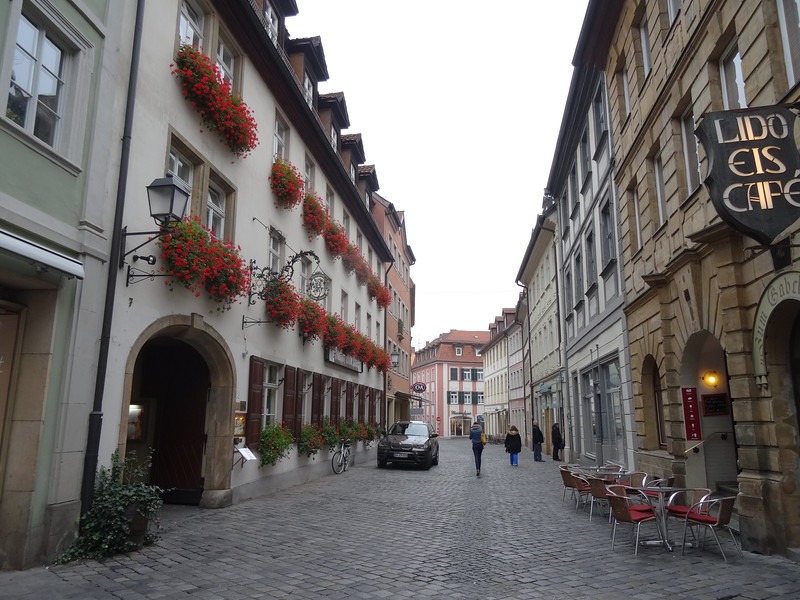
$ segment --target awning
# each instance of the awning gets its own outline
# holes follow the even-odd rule
[[[0,230],[0,249],[16,254],[26,259],[60,271],[65,274],[80,279],[84,278],[83,264],[77,260],[11,233]]]
[[[547,393],[551,392],[551,385],[547,384],[541,384],[539,387],[539,393]]]

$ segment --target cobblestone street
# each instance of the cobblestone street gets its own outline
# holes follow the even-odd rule
[[[613,553],[610,548],[611,526],[601,517],[588,522],[588,513],[562,502],[563,487],[555,462],[534,463],[531,451],[523,449],[519,468],[511,468],[501,445],[487,445],[481,478],[475,476],[469,444],[463,440],[441,440],[441,463],[428,471],[405,468],[376,469],[374,448],[357,457],[357,464],[347,472],[222,510],[203,510],[192,507],[166,506],[162,515],[163,531],[159,542],[136,553],[103,561],[0,573],[0,599],[74,599],[176,599],[231,600],[262,598],[423,598],[597,600],[674,598],[705,600],[799,598],[800,566],[781,557],[746,553],[739,559],[730,539],[722,540],[730,561],[725,563],[712,540],[703,553],[695,549],[668,553],[658,547],[643,547],[636,558],[626,529],[621,527]],[[672,535],[680,540],[681,528],[673,522]],[[652,527],[642,525],[642,536],[652,535]]]

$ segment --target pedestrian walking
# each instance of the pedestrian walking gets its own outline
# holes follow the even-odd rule
[[[505,447],[506,451],[510,456],[510,462],[511,466],[519,466],[519,456],[522,446],[522,441],[518,429],[512,425],[509,430],[505,438]]]
[[[544,462],[542,455],[542,444],[545,442],[543,433],[539,427],[538,421],[534,420],[532,427],[532,434],[533,446],[534,460],[537,462]]]
[[[551,441],[553,445],[553,461],[561,461],[559,453],[561,449],[563,449],[565,445],[563,437],[558,423],[553,423],[551,430]]]
[[[480,426],[477,422],[472,425],[469,434],[469,439],[470,439],[474,456],[476,471],[476,476],[480,477],[481,459],[483,450],[485,443],[483,434]]]

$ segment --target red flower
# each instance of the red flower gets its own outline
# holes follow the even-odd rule
[[[278,156],[273,163],[269,180],[271,189],[275,197],[275,205],[278,207],[288,209],[294,208],[301,200],[303,196],[304,181],[298,170],[289,162]]]
[[[322,338],[325,336],[327,321],[327,315],[325,311],[321,306],[311,299],[305,298],[300,301],[299,311],[297,322],[302,334],[307,338],[312,340]]]
[[[336,258],[341,256],[347,249],[349,241],[341,226],[332,219],[327,222],[324,235],[326,246],[331,254]]]
[[[285,329],[292,329],[300,314],[301,308],[300,304],[301,300],[299,295],[291,284],[281,280],[272,280],[267,283],[265,301],[267,314],[271,321],[278,326]]]
[[[258,145],[257,124],[252,112],[242,99],[232,92],[230,83],[223,79],[218,68],[209,57],[190,45],[182,45],[176,57],[172,72],[181,82],[183,95],[195,109],[208,129],[219,132],[221,139],[237,157],[245,157]]]
[[[303,226],[309,234],[309,239],[321,235],[325,233],[329,217],[327,210],[323,205],[319,197],[313,192],[307,192],[303,199],[303,206],[302,210]]]
[[[371,298],[374,298],[379,307],[385,309],[391,304],[391,293],[387,287],[382,284],[379,278],[375,275],[371,274],[367,282],[368,292]]]
[[[210,231],[201,225],[198,216],[188,217],[176,224],[172,232],[165,235],[160,242],[162,249],[161,257],[167,265],[161,269],[171,278],[165,282],[169,285],[179,283],[199,296],[204,288],[209,298],[223,305],[223,310],[229,309],[234,301],[248,292],[250,279],[248,267],[239,254],[239,248],[234,246],[232,242],[217,239]]]

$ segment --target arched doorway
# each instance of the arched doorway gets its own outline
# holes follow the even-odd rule
[[[682,410],[684,425],[683,433],[686,434],[686,420],[694,417],[699,419],[700,439],[686,439],[684,456],[686,461],[686,485],[690,487],[705,487],[728,494],[738,492],[737,478],[738,474],[737,451],[732,410],[729,393],[726,357],[719,340],[706,330],[694,334],[688,339],[682,360],[680,376],[681,388],[687,389],[688,393],[681,392]],[[695,415],[686,414],[694,408]],[[686,403],[692,403],[692,407],[687,407]]]
[[[210,508],[231,505],[233,495],[230,488],[234,424],[233,413],[236,385],[236,374],[233,357],[223,337],[198,314],[188,315],[171,315],[157,320],[144,330],[131,347],[126,368],[126,386],[122,421],[120,425],[120,447],[126,454],[135,449],[137,457],[145,457],[153,451],[151,481],[172,491],[165,497],[168,502],[197,504]]]
[[[150,440],[153,453],[151,482],[166,490],[165,501],[175,503],[198,504],[204,488],[203,473],[203,459],[205,440],[206,405],[210,384],[208,367],[198,352],[187,343],[173,338],[156,338],[147,342],[140,353],[136,363],[135,378],[139,383],[139,404],[145,412],[151,414],[153,430]]]

